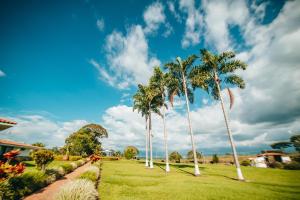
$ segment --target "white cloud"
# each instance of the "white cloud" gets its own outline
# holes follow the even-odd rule
[[[164,13],[164,7],[162,3],[158,2],[155,2],[153,3],[147,7],[143,15],[144,20],[146,24],[144,31],[146,34],[149,33],[155,33],[159,28],[161,24],[165,22],[166,18],[165,14]]]
[[[110,75],[107,73],[100,73],[103,79],[116,85],[114,82],[117,82],[118,88],[123,89],[135,84],[141,83],[145,84],[148,80],[151,75],[153,67],[160,65],[160,61],[154,56],[149,56],[149,51],[148,44],[143,31],[142,27],[139,25],[134,25],[128,30],[127,35],[124,35],[120,32],[115,31],[111,34],[107,36],[105,49],[106,49],[107,62],[109,65]],[[105,75],[113,77],[113,80],[108,79]]]
[[[192,46],[197,44],[200,43],[200,36],[202,32],[203,26],[202,28],[203,21],[202,16],[200,12],[200,9],[195,7],[195,3],[194,0],[180,0],[179,8],[183,13],[187,14],[187,17],[185,25],[185,32],[183,38],[181,42],[182,47],[185,48],[189,46]]]
[[[9,117],[13,120],[17,122],[17,125],[11,128],[6,130],[1,133],[1,139],[10,139],[15,141],[22,142],[29,144],[35,143],[36,142],[40,142],[44,143],[48,147],[59,146],[63,146],[65,141],[66,137],[88,123],[87,121],[83,120],[77,120],[62,122],[58,122],[51,120],[39,115],[25,115],[21,116],[14,117]]]
[[[1,70],[0,71],[0,77],[3,77],[7,75]]]
[[[229,27],[232,25],[238,25],[240,26],[246,23],[246,20],[249,19],[249,13],[246,1],[220,1],[214,0],[216,1],[203,1],[204,16],[205,26],[206,31],[205,38],[206,42],[214,45],[218,51],[223,51],[227,50],[231,48],[232,44],[230,40]]]
[[[179,15],[177,10],[176,10],[174,2],[168,1],[167,4],[170,11],[175,18],[177,22],[182,23],[182,19],[180,15]]]
[[[102,18],[100,19],[98,19],[96,23],[97,27],[101,32],[104,31],[105,25],[104,19]]]

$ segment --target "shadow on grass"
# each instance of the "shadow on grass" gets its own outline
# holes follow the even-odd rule
[[[25,166],[28,167],[35,167],[36,165],[37,164],[29,163],[24,162]]]

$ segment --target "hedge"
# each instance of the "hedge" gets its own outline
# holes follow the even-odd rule
[[[23,173],[22,175],[11,178],[8,180],[0,182],[0,199],[11,200],[18,200],[23,198],[28,195],[29,195],[38,190],[52,183],[66,174],[74,170],[74,166],[78,167],[85,163],[86,163],[86,159],[80,161],[76,161],[75,165],[67,163],[61,165],[56,168],[48,169],[44,172],[40,171],[32,171]]]

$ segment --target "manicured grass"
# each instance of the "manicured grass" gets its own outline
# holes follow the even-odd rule
[[[247,182],[242,182],[232,179],[236,177],[234,166],[228,166],[221,164],[214,165],[208,164],[199,166],[202,174],[200,177],[195,177],[190,173],[193,173],[193,166],[189,164],[172,164],[171,171],[168,175],[164,171],[164,165],[156,164],[154,169],[146,169],[142,162],[121,160],[119,161],[104,161],[101,174],[101,179],[99,187],[99,192],[101,200],[134,200],[138,199],[145,200],[151,199],[162,200],[182,200],[197,200],[242,199],[260,199],[264,200],[269,199],[282,199],[286,200],[291,199],[300,199],[300,170],[293,171],[276,169],[263,169],[251,167],[242,167]]]
[[[34,161],[26,161],[24,162],[26,167],[25,169],[26,173],[28,171],[36,170],[36,165]],[[54,161],[50,163],[47,167],[47,168],[51,168],[62,165],[62,164],[74,162],[76,161]]]

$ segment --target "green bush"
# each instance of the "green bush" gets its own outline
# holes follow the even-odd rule
[[[63,169],[64,173],[65,174],[69,173],[73,171],[73,166],[71,164],[67,163],[60,165],[59,167]]]
[[[72,161],[77,161],[83,158],[80,156],[69,156],[69,160]]]
[[[61,189],[57,194],[55,198],[57,200],[96,200],[98,195],[98,193],[95,188],[93,182],[85,179],[77,179],[64,185]]]
[[[65,156],[61,155],[56,155],[55,157],[54,155],[54,160],[61,161],[65,160],[62,158]]]
[[[77,178],[82,179],[86,179],[91,181],[95,183],[97,181],[98,177],[97,178],[97,173],[93,171],[87,171],[83,173]]]
[[[243,166],[250,166],[251,164],[250,160],[243,160],[240,164]]]
[[[280,162],[275,161],[271,163],[268,165],[270,168],[275,168],[282,169],[284,167],[282,163]]]
[[[132,146],[127,146],[124,151],[124,155],[126,159],[132,159],[136,157],[139,153],[139,151],[136,147]]]
[[[169,160],[171,161],[175,161],[176,163],[180,163],[180,161],[182,158],[182,157],[179,152],[175,151],[173,152],[169,155]]]
[[[47,185],[47,176],[45,173],[38,171],[30,171],[32,172],[27,172],[19,176],[9,179],[5,187],[5,194],[3,195],[3,199],[8,200],[17,200],[21,199],[25,196],[30,194],[38,190]]]
[[[291,156],[292,161],[299,162],[300,162],[300,154],[296,154],[298,155]]]
[[[284,165],[284,169],[293,170],[300,170],[300,163],[293,161]]]
[[[218,154],[213,154],[213,157],[211,163],[219,163],[219,159],[217,155]]]
[[[33,158],[38,168],[38,169],[42,169],[44,172],[45,170],[46,165],[47,165],[54,160],[54,155],[52,151],[44,149],[40,149],[40,150],[34,152],[33,154]]]

